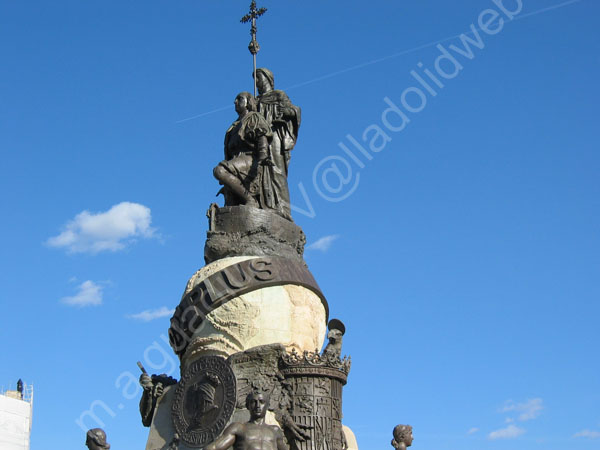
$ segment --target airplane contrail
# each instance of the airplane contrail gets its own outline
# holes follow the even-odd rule
[[[362,68],[395,58],[401,56],[457,38],[464,34],[472,34],[472,31],[469,31],[447,37],[398,52],[379,58],[365,62],[336,71],[302,82],[286,87],[285,91],[294,89],[318,82],[327,79]],[[536,10],[528,13],[517,16],[515,20],[523,19],[561,8],[573,4],[582,2],[584,0],[570,0],[565,2]],[[224,106],[219,108],[176,121],[175,123],[178,124],[206,116],[218,112],[230,109],[233,106]],[[477,31],[484,31],[478,28]]]

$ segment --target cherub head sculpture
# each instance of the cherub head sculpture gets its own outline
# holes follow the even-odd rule
[[[89,430],[86,435],[86,445],[89,450],[109,450],[111,445],[107,443],[107,439],[106,434],[101,428],[95,428]]]
[[[397,425],[393,431],[393,435],[394,439],[391,441],[391,445],[398,450],[406,450],[406,448],[412,445],[413,439],[412,430],[412,426],[408,425]]]

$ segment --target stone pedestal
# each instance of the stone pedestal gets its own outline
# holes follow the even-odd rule
[[[205,260],[207,264],[220,259],[238,255],[254,255],[259,256],[276,255],[292,259],[304,264],[303,253],[306,239],[302,229],[290,221],[278,215],[268,211],[248,206],[233,206],[218,208],[214,204],[208,209],[209,228],[205,245]]]
[[[179,382],[165,388],[154,409],[146,450],[187,450],[204,447],[219,436],[228,423],[249,421],[249,414],[245,407],[246,394],[261,391],[270,397],[270,407],[265,422],[282,427],[290,450],[342,450],[345,444],[353,450],[357,450],[356,441],[351,431],[341,425],[342,388],[350,368],[349,359],[340,360],[341,332],[331,339],[323,356],[319,355],[326,335],[329,311],[326,299],[302,258],[304,235],[301,229],[288,220],[267,211],[241,206],[218,208],[211,206],[208,214],[210,223],[205,250],[206,265],[190,278],[172,318],[169,331],[170,343],[181,362]],[[301,361],[318,367],[295,367],[294,362]],[[307,435],[309,441],[299,445],[298,433]],[[310,400],[301,390],[311,386]]]

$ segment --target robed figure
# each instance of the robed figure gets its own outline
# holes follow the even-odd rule
[[[281,167],[277,163],[277,158],[273,153],[273,134],[270,123],[257,110],[256,99],[249,93],[243,92],[237,95],[234,104],[239,117],[228,129],[225,136],[224,151],[225,158],[214,170],[214,175],[224,187],[220,192],[225,195],[225,206],[234,206],[243,204],[272,211],[290,220],[289,195],[286,176]]]
[[[301,119],[301,109],[297,106],[293,105],[287,94],[283,91],[274,89],[274,74],[268,69],[259,67],[256,71],[256,84],[258,91],[258,111],[270,125],[273,134],[270,146],[273,162],[286,179],[280,181],[277,185],[285,185],[287,191],[287,180],[290,157],[297,140]],[[284,216],[290,216],[290,205],[288,200]],[[287,196],[289,200],[289,190]]]

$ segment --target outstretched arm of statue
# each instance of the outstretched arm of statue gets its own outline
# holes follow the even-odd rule
[[[225,450],[231,447],[235,444],[236,440],[236,435],[239,431],[241,424],[239,423],[233,423],[226,428],[221,436],[217,440],[205,447],[205,450]]]

